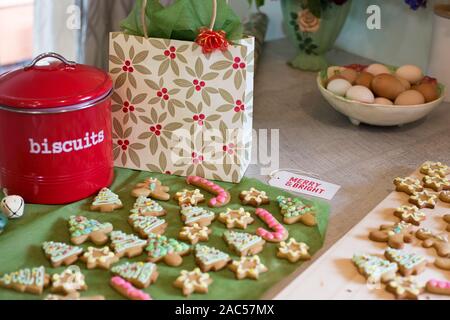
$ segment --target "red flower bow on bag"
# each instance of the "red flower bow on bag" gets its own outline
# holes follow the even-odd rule
[[[202,47],[203,54],[208,54],[218,49],[219,50],[223,51],[227,50],[229,43],[226,37],[226,32],[222,30],[216,31],[213,30],[215,22],[217,15],[217,0],[213,0],[213,10],[212,19],[209,28],[204,27],[199,30],[199,33],[195,41],[198,45]]]

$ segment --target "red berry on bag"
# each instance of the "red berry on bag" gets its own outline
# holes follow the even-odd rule
[[[172,46],[169,48],[170,52],[175,52],[176,50],[177,49],[173,46]]]
[[[242,70],[243,69],[246,67],[246,64],[244,63],[240,63],[239,66]]]
[[[170,51],[169,50],[165,50],[164,53],[165,56],[170,56]]]
[[[198,121],[199,119],[198,115],[194,115],[193,118],[194,121]]]
[[[200,91],[201,90],[201,86],[199,85],[198,84],[195,88],[196,91]]]
[[[130,105],[128,101],[126,101],[123,103],[124,107],[128,107]]]
[[[151,126],[150,129],[151,132],[155,132],[156,130],[157,129],[153,126]]]
[[[162,129],[162,125],[161,124],[157,124],[156,127],[157,130],[161,130]]]
[[[131,64],[132,63],[128,60],[127,61],[126,59],[125,64],[128,68]]]
[[[163,94],[166,94],[168,92],[167,88],[162,88],[162,90],[161,90]]]
[[[129,109],[129,111],[133,112],[135,109],[135,107],[134,106],[130,106]]]
[[[200,120],[204,120],[205,119],[205,115],[204,114],[200,114],[199,117]]]
[[[205,87],[206,83],[203,81],[201,81],[200,84],[201,87]]]
[[[122,140],[118,140],[118,144],[119,146],[123,145],[123,141]]]
[[[234,60],[235,63],[240,63],[241,61],[240,57],[235,57]]]
[[[238,63],[234,63],[233,65],[233,69],[238,69],[239,68],[239,64]]]
[[[214,52],[212,51],[219,50],[223,51],[227,50],[229,43],[226,37],[226,32],[221,30],[217,31],[211,30],[207,28],[201,28],[197,37],[195,41],[198,45],[202,47],[202,53],[207,54]]]

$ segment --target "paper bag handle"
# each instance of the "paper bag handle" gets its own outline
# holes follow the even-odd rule
[[[141,22],[143,29],[145,39],[146,38],[148,38],[148,34],[145,22],[146,21],[146,17],[145,12],[146,12],[147,0],[143,0],[142,4],[141,13]],[[209,27],[209,30],[213,30],[217,16],[217,0],[212,0],[213,2],[213,10],[211,20]],[[226,0],[226,4],[228,5],[230,0]]]

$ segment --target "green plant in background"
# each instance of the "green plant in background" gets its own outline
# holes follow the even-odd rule
[[[257,9],[259,10],[260,8],[261,7],[265,5],[265,0],[247,0],[249,4],[249,6],[252,6],[254,2],[255,4]]]

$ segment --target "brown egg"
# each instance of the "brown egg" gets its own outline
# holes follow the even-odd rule
[[[425,100],[424,96],[418,91],[414,90],[408,90],[403,92],[397,97],[395,101],[395,105],[402,105],[406,106],[411,105],[417,105],[422,104],[426,101]]]
[[[423,83],[413,87],[413,89],[418,91],[424,96],[425,100],[425,102],[430,102],[435,100],[439,98],[439,94],[437,86],[431,83]]]
[[[372,74],[367,72],[363,71],[358,76],[355,81],[355,85],[360,85],[366,87],[370,89],[371,87],[371,83],[374,77]]]
[[[405,79],[401,77],[396,75],[396,78],[401,82],[405,89],[406,90],[407,90],[411,89],[411,85],[410,82]]]
[[[343,77],[352,84],[354,84],[358,76],[358,74],[356,70],[346,68],[346,69],[340,72],[339,75]]]
[[[381,74],[374,77],[371,83],[371,87],[376,96],[382,97],[386,98],[390,100],[395,100],[399,94],[406,90],[405,89],[401,82],[395,76],[388,74]]]
[[[376,99],[375,97],[374,104],[387,105],[391,105],[395,104],[390,100],[382,97],[377,97]]]

